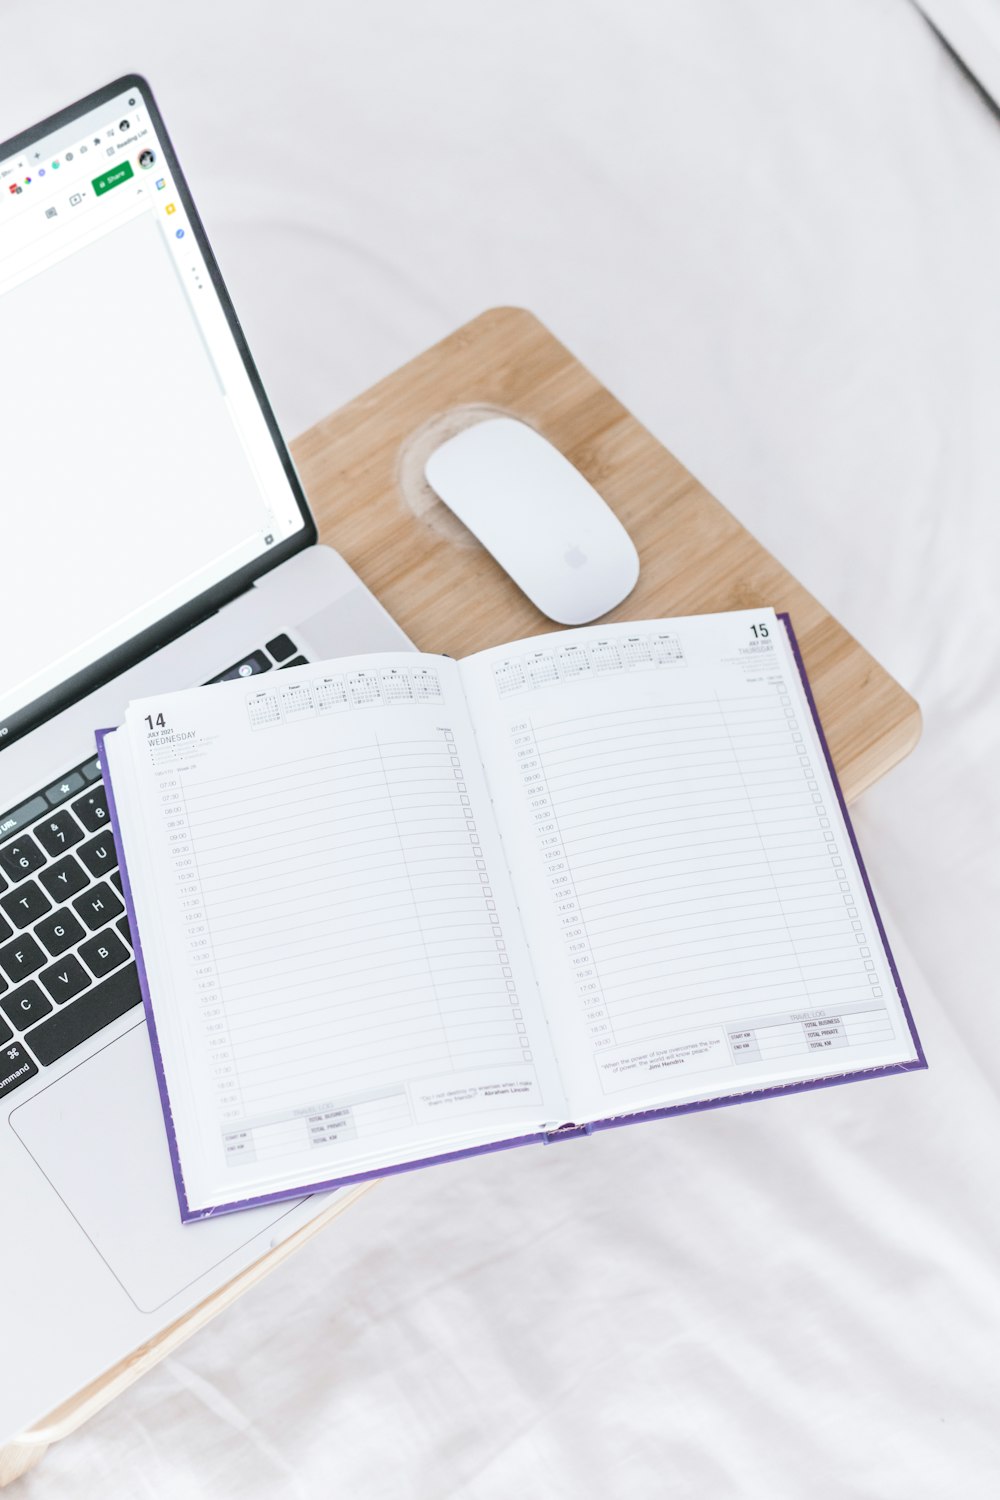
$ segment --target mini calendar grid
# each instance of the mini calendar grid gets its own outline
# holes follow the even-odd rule
[[[677,636],[663,632],[652,633],[544,649],[502,660],[493,669],[495,686],[501,698],[566,681],[590,678],[611,674],[685,665],[683,646]]]
[[[443,701],[439,677],[433,667],[407,668],[392,667],[364,669],[342,675],[326,675],[313,679],[284,680],[248,694],[246,708],[251,729],[259,730],[318,716],[371,706],[380,707],[410,704],[428,704]]]

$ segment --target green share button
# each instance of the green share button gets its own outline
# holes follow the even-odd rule
[[[124,161],[106,173],[92,180],[92,186],[96,196],[100,196],[120,184],[133,177],[133,170],[131,165],[128,161]]]

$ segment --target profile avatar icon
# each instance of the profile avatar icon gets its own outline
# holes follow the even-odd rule
[[[138,165],[144,170],[150,169],[154,164],[156,160],[155,152],[151,148],[146,148],[140,152],[138,159]]]

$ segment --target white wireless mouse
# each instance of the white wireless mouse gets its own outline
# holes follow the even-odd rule
[[[473,533],[542,613],[561,625],[581,625],[604,615],[631,592],[639,576],[639,558],[630,537],[600,495],[568,460],[533,429],[515,418],[497,417],[475,424],[440,445],[426,462],[425,475],[432,489]]]

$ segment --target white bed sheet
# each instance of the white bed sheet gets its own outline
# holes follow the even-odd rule
[[[517,1496],[985,1500],[1000,1492],[1000,1024],[996,1000],[1000,887],[1000,651],[996,580],[1000,565],[1000,123],[905,0],[674,0],[339,3],[172,4],[99,13],[66,0],[7,0],[0,137],[126,68],[144,67],[156,85],[282,422],[293,433],[486,306],[513,301],[533,308],[918,696],[926,717],[919,751],[861,801],[856,821],[931,1065],[929,1073],[755,1104],[429,1171],[380,1185],[328,1232],[44,1461],[18,1492],[34,1497],[309,1497],[489,1500]]]

